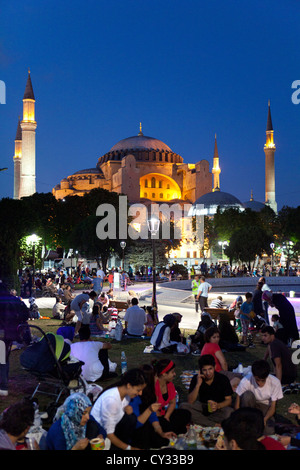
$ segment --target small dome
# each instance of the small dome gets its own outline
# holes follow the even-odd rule
[[[214,215],[217,211],[218,207],[223,210],[230,208],[236,208],[242,211],[245,209],[243,205],[236,197],[229,193],[220,191],[216,191],[207,193],[202,196],[196,200],[191,209],[189,215]]]
[[[265,208],[265,204],[258,201],[250,200],[251,201],[244,202],[243,205],[246,208],[248,208],[254,211],[258,212]]]
[[[137,150],[154,150],[172,152],[172,151],[166,144],[159,140],[155,138],[142,135],[136,135],[138,136],[129,137],[121,140],[110,149],[110,152],[128,150],[132,149]]]

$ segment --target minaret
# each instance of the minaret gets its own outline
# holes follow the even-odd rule
[[[19,199],[20,197],[20,184],[21,170],[22,148],[22,132],[20,122],[20,118],[19,118],[17,130],[15,140],[15,151],[13,159],[14,163],[14,196],[13,194],[14,199]]]
[[[219,176],[221,172],[221,170],[219,166],[219,158],[218,151],[216,133],[215,136],[215,142],[214,151],[213,166],[212,170],[213,176],[213,192],[216,191],[220,191],[220,178]]]
[[[269,206],[277,213],[277,204],[275,198],[275,169],[274,158],[276,149],[273,138],[273,128],[271,116],[270,105],[270,100],[268,106],[268,113],[266,133],[266,142],[264,146],[265,158],[265,204]]]
[[[27,82],[23,99],[23,120],[21,121],[22,137],[22,151],[21,170],[20,193],[19,197],[30,196],[36,192],[36,150],[35,146],[36,138],[36,132],[35,132],[37,125],[35,119],[35,99],[31,79],[30,72],[29,70]]]

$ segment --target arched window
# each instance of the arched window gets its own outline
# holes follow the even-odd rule
[[[154,177],[152,177],[151,180],[151,188],[155,188],[156,186],[156,181]]]
[[[145,179],[145,188],[149,187],[148,186],[148,181],[149,180]]]
[[[159,183],[159,188],[162,188],[162,180],[160,180]]]

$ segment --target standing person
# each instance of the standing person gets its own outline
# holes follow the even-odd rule
[[[275,375],[280,381],[282,385],[286,385],[290,384],[296,380],[297,374],[297,369],[295,364],[293,364],[290,351],[286,344],[281,341],[280,339],[276,338],[274,329],[270,326],[264,326],[261,331],[262,342],[268,346],[268,348],[264,358],[266,361],[269,356],[273,363],[275,370]]]
[[[265,291],[262,296],[263,300],[266,300],[271,307],[275,307],[279,313],[279,321],[283,327],[280,331],[280,339],[287,344],[294,341],[299,339],[299,334],[296,319],[294,307],[284,295],[280,293],[273,293],[270,291]]]
[[[225,419],[233,412],[232,403],[232,399],[233,391],[229,379],[223,374],[215,371],[215,361],[213,356],[208,354],[200,357],[198,361],[199,367],[199,372],[191,379],[188,395],[187,402],[181,404],[180,407],[189,410],[192,415],[192,423],[205,426],[214,426],[221,423],[223,419]]]
[[[101,278],[100,279],[100,290],[104,289],[103,288],[104,281],[106,276],[104,270],[100,267],[97,271],[97,277]]]
[[[252,296],[253,310],[255,314],[264,318],[265,314],[265,311],[263,307],[262,294],[262,289],[263,285],[262,281],[258,281],[258,282]]]
[[[101,280],[101,278],[97,276],[97,275],[94,271],[93,275],[92,286],[91,286],[92,288],[97,294],[99,296],[101,292],[103,283]]]
[[[83,309],[86,310],[92,308],[89,304],[90,299],[93,303],[97,297],[97,296],[96,292],[92,290],[89,293],[85,292],[76,296],[72,301],[70,305],[70,313],[73,314],[73,321],[76,321],[75,332],[75,334],[77,334],[80,328],[83,321]]]
[[[239,317],[241,322],[242,332],[242,338],[241,343],[245,345],[247,344],[247,339],[249,328],[250,322],[252,318],[253,307],[252,297],[253,297],[251,292],[247,292],[245,295],[246,301],[242,303],[241,307],[240,308],[240,315]]]
[[[9,360],[11,348],[13,341],[17,340],[18,335],[17,330],[19,324],[26,322],[29,318],[30,311],[25,304],[20,298],[10,294],[5,284],[0,281],[0,396],[8,396]]]
[[[111,450],[121,449],[122,450],[135,450],[136,448],[131,446],[132,435],[135,431],[137,418],[134,413],[127,414],[126,409],[132,399],[141,394],[146,385],[146,381],[143,372],[139,369],[131,369],[122,375],[119,381],[102,391],[98,397],[92,408],[91,414],[94,419],[104,428],[107,435],[111,442]]]
[[[195,310],[197,314],[199,310],[199,302],[197,297],[198,295],[198,291],[200,284],[199,275],[195,275],[192,279],[191,283],[192,295],[194,296],[195,302]]]
[[[164,432],[173,432],[176,434],[183,434],[187,432],[187,427],[191,422],[191,413],[187,410],[176,408],[176,390],[173,381],[176,375],[174,361],[167,359],[163,359],[158,361],[153,361],[153,365],[155,373],[155,384],[154,384],[156,399],[161,405],[157,413],[161,427]]]
[[[279,379],[271,374],[270,373],[270,367],[267,361],[263,360],[256,360],[252,365],[252,371],[241,380],[236,390],[236,397],[235,408],[247,407],[258,408],[264,413],[265,434],[274,434],[274,426],[273,417],[275,413],[277,401],[283,398],[282,387]]]
[[[212,289],[212,285],[206,281],[205,277],[201,276],[200,280],[200,284],[198,289],[197,300],[199,301],[200,307],[201,312],[203,313],[205,307],[208,307],[208,295],[211,289]]]
[[[146,314],[145,310],[139,307],[137,298],[132,298],[132,306],[127,309],[124,317],[125,325],[125,332],[130,335],[139,337],[143,335],[144,331],[144,325],[146,324],[147,320]]]
[[[269,305],[267,301],[262,299],[263,306],[264,310],[264,317],[268,325],[270,324],[269,320],[268,309]],[[262,283],[262,294],[266,291],[268,291],[273,292],[267,283],[266,284],[265,277],[261,277],[258,281]]]

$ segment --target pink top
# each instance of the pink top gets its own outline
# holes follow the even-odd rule
[[[215,370],[218,372],[222,371],[222,368],[220,363],[216,356],[216,352],[221,350],[220,346],[216,343],[205,343],[201,351],[201,356],[204,355],[209,354],[213,356],[215,360],[216,366],[215,365]]]

